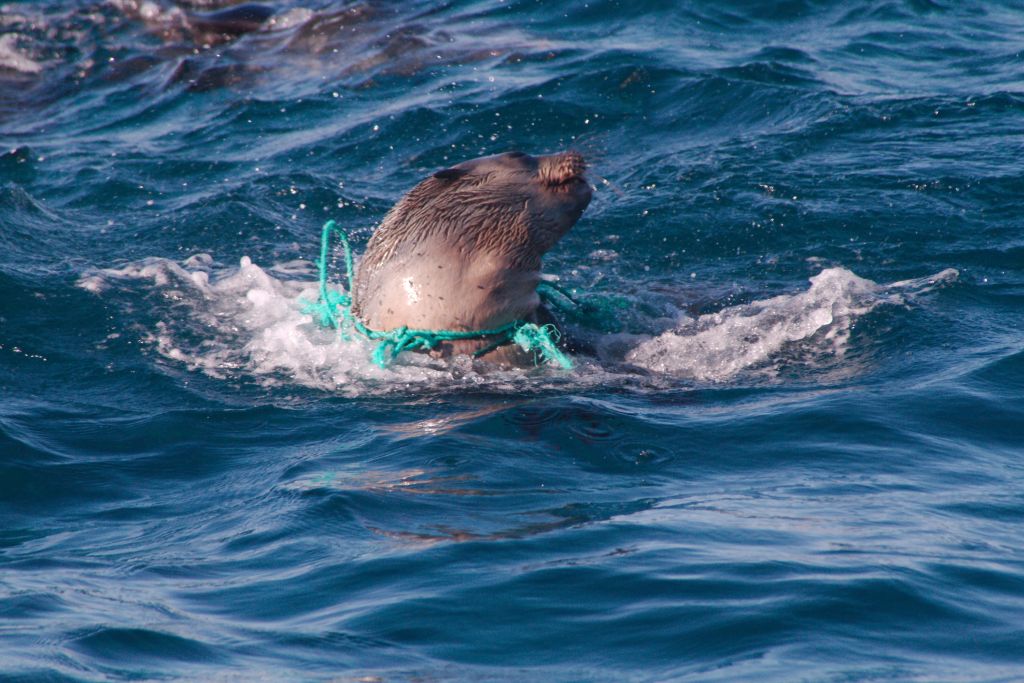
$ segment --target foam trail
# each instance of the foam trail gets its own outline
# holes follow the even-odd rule
[[[19,49],[17,43],[17,35],[13,34],[0,35],[0,69],[7,69],[26,74],[39,74],[43,69],[42,64],[30,58]]]
[[[734,377],[741,372],[762,366],[780,354],[786,345],[815,338],[819,343],[819,350],[834,357],[845,354],[852,324],[856,319],[883,303],[898,304],[941,283],[954,281],[959,274],[951,268],[931,277],[880,285],[843,268],[828,268],[810,279],[811,286],[807,291],[791,295],[784,295],[726,308],[718,312],[684,320],[674,329],[639,344],[625,355],[627,361],[652,371],[704,381],[720,382]]]
[[[568,383],[577,388],[636,382],[636,375],[619,373],[582,358],[572,374],[553,369],[474,372],[472,361],[463,357],[447,364],[434,361],[424,354],[408,353],[384,370],[371,363],[372,344],[361,338],[343,342],[335,331],[319,328],[301,308],[317,296],[315,269],[310,262],[294,261],[263,269],[244,256],[236,268],[216,264],[210,255],[199,254],[180,263],[154,257],[118,268],[90,270],[81,277],[77,286],[121,304],[133,326],[142,329],[141,339],[164,358],[214,378],[254,380],[265,386],[301,386],[354,396],[408,390],[415,386],[485,386],[490,390],[521,390]],[[883,303],[903,303],[910,297],[957,278],[956,270],[948,270],[931,277],[880,285],[842,268],[829,268],[811,278],[808,290],[727,308],[692,319],[680,312],[673,329],[657,336],[629,336],[626,350],[615,355],[656,375],[712,382],[726,381],[742,373],[770,370],[772,363],[786,357],[787,345],[809,342],[813,356],[798,361],[813,368],[815,356],[843,357],[854,320]],[[666,328],[652,321],[651,328]]]
[[[430,387],[454,382],[460,386],[486,384],[490,389],[521,384],[526,372],[490,372],[486,377],[472,371],[472,362],[465,357],[443,364],[424,354],[407,353],[384,370],[370,361],[373,344],[357,336],[350,341],[340,340],[336,331],[320,328],[301,308],[318,296],[313,265],[308,262],[290,262],[265,270],[243,256],[237,269],[217,265],[209,255],[199,254],[180,263],[160,258],[150,258],[118,268],[88,270],[78,281],[78,286],[101,297],[116,300],[142,330],[142,340],[160,356],[217,379],[254,379],[264,386],[300,386],[356,396],[406,390],[415,385]],[[560,371],[544,369],[533,374],[556,376]]]

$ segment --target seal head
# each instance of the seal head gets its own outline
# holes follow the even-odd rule
[[[591,188],[583,176],[586,164],[576,151],[535,157],[517,151],[470,160],[440,171],[416,186],[393,207],[371,238],[356,277],[353,312],[370,328],[385,331],[405,326],[415,329],[466,331],[494,329],[515,321],[550,322],[550,316],[542,309],[535,289],[540,280],[541,259],[577,221],[591,200]],[[443,355],[474,352],[492,344],[493,339],[448,342],[439,351]],[[507,351],[488,355],[487,359],[507,364],[521,364]]]

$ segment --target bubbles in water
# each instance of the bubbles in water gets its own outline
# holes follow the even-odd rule
[[[17,42],[18,36],[14,34],[0,35],[0,70],[7,69],[26,74],[39,74],[43,68],[42,64],[34,60],[19,49]]]
[[[244,256],[236,269],[218,265],[208,254],[199,254],[179,263],[163,258],[150,258],[118,268],[91,270],[79,279],[78,286],[97,295],[115,299],[144,328],[143,338],[160,356],[217,379],[254,379],[266,386],[293,385],[352,395],[386,393],[423,385],[456,384],[463,386],[485,385],[491,389],[521,388],[527,377],[549,376],[557,382],[562,371],[545,367],[531,372],[491,370],[484,374],[475,371],[471,359],[461,357],[449,363],[437,361],[424,354],[406,353],[385,369],[370,362],[374,344],[358,336],[343,341],[336,331],[322,328],[301,310],[318,297],[313,264],[302,261],[283,262],[266,271]]]
[[[612,354],[632,366],[627,373],[614,361],[605,365],[578,356],[576,369],[568,374],[553,368],[479,372],[468,357],[444,363],[418,353],[406,353],[386,369],[371,363],[372,343],[358,337],[349,341],[340,339],[336,331],[319,328],[301,309],[318,296],[313,265],[302,260],[283,263],[265,270],[243,256],[237,268],[218,265],[208,254],[198,254],[180,263],[155,257],[114,269],[93,270],[80,277],[79,286],[100,296],[115,298],[144,331],[143,338],[160,356],[217,379],[253,379],[266,386],[301,386],[354,395],[403,391],[416,386],[456,385],[518,391],[569,384],[578,389],[585,386],[638,383],[666,376],[715,383],[767,368],[792,343],[812,341],[816,352],[835,358],[844,355],[854,320],[883,303],[901,303],[909,296],[957,278],[956,270],[944,271],[935,276],[882,286],[842,268],[829,268],[812,278],[806,291],[724,308],[718,312],[691,318],[679,311],[676,327],[657,336],[633,335],[607,336],[599,345],[606,350],[620,347]],[[636,369],[651,371],[646,379],[636,375]]]
[[[638,345],[626,355],[627,361],[657,372],[704,381],[718,382],[732,378],[742,371],[760,367],[778,355],[787,344],[813,339],[818,342],[818,352],[839,357],[845,354],[853,321],[883,303],[903,303],[905,296],[928,291],[935,283],[956,280],[957,272],[951,269],[932,277],[880,286],[843,268],[828,268],[810,279],[811,286],[807,291],[792,295],[784,295],[726,308],[718,312],[684,320],[674,329]]]

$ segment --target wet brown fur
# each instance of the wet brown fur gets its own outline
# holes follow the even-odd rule
[[[570,152],[542,157],[513,153],[472,160],[439,172],[417,185],[393,207],[373,236],[357,271],[354,312],[370,328],[384,330],[402,327],[437,330],[494,329],[515,320],[548,321],[535,292],[540,276],[541,257],[572,227],[590,201],[590,188],[582,177],[586,165],[580,155]],[[475,352],[493,340],[477,340],[445,344],[441,355]],[[489,354],[489,360],[518,364],[511,353]]]

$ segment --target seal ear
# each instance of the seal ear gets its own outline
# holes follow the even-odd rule
[[[469,173],[469,171],[465,169],[451,168],[447,168],[439,171],[433,174],[433,177],[442,181],[451,182],[460,179]]]

